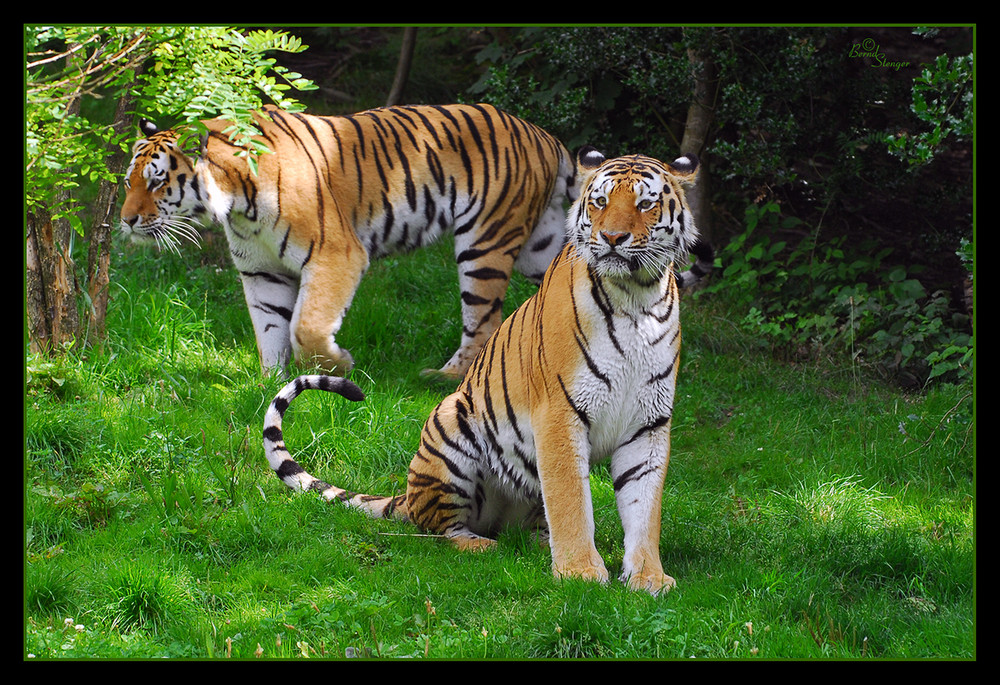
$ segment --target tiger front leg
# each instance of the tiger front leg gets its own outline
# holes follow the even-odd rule
[[[594,516],[589,480],[589,451],[586,434],[576,419],[561,415],[536,422],[535,438],[538,467],[549,537],[553,571],[556,577],[569,577],[606,583],[610,576],[594,542]]]
[[[335,336],[340,329],[362,276],[369,265],[367,254],[358,242],[331,254],[317,255],[304,267],[297,300],[291,322],[291,345],[297,361],[302,365],[319,367],[332,374],[346,376],[354,366],[354,360],[348,351],[335,343]]]
[[[643,431],[642,435],[618,449],[612,457],[611,470],[617,505],[624,530],[624,556],[621,580],[634,590],[644,590],[654,595],[671,590],[677,582],[663,571],[659,548],[661,525],[662,492],[669,459],[669,420],[666,425]]]
[[[298,292],[298,279],[279,273],[259,271],[241,271],[240,275],[255,335],[261,366],[264,371],[283,373],[291,358],[290,325]]]

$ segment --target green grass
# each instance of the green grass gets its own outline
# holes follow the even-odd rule
[[[661,555],[679,587],[659,599],[627,591],[617,581],[603,587],[551,578],[549,553],[521,531],[505,532],[494,552],[465,555],[398,522],[375,521],[285,488],[266,467],[260,437],[262,414],[281,381],[262,377],[237,277],[214,253],[188,251],[183,259],[123,247],[115,256],[107,345],[54,360],[29,359],[25,429],[25,653],[37,658],[424,658],[972,659],[976,657],[974,419],[967,388],[941,387],[917,396],[877,384],[859,368],[824,362],[794,365],[773,360],[735,326],[721,296],[686,298],[684,348],[664,505]],[[420,380],[419,371],[445,362],[458,340],[456,281],[448,244],[372,265],[339,338],[359,363],[353,375],[368,397],[356,405],[319,392],[301,396],[286,415],[286,440],[309,471],[345,487],[383,494],[399,492],[425,416],[449,389]],[[622,562],[621,531],[605,467],[593,475],[598,545],[614,575]],[[511,300],[522,300],[533,287],[518,279]]]

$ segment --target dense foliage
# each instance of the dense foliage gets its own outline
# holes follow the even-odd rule
[[[243,142],[251,129],[249,112],[267,101],[288,108],[302,108],[288,93],[289,89],[312,89],[311,82],[277,64],[269,53],[276,51],[299,52],[303,47],[300,40],[283,32],[263,31],[240,32],[227,27],[25,26],[26,71],[26,207],[30,213],[41,206],[55,219],[66,218],[82,234],[80,215],[83,210],[78,194],[67,192],[102,179],[118,181],[124,169],[109,169],[105,163],[108,143],[127,151],[135,137],[135,129],[116,134],[107,112],[95,106],[106,97],[119,98],[126,92],[136,98],[136,109],[148,118],[162,117],[164,124],[193,121],[222,114],[237,122],[232,137]]]
[[[708,76],[715,83],[712,127],[702,150],[704,183],[710,183],[713,211],[703,222],[721,251],[724,279],[718,288],[740,285],[747,319],[766,342],[792,354],[829,352],[831,339],[909,384],[945,377],[953,380],[971,374],[971,319],[963,297],[971,282],[973,83],[971,32],[897,29],[580,27],[503,32],[478,55],[490,68],[472,91],[550,128],[572,145],[593,143],[613,154],[640,152],[668,158],[678,153],[697,79]]]

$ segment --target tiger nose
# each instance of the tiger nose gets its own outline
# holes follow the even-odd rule
[[[626,232],[602,231],[600,233],[603,239],[612,247],[620,245],[626,241],[630,234]]]

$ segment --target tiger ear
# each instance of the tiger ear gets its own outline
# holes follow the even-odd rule
[[[577,163],[579,168],[591,170],[595,169],[606,160],[606,156],[592,146],[587,145],[581,148],[577,154]]]
[[[577,154],[577,164],[576,173],[578,186],[581,188],[585,187],[598,168],[606,159],[605,155],[593,147],[588,145],[581,148]]]
[[[671,163],[667,165],[673,175],[677,176],[682,183],[694,183],[697,175],[699,164],[699,158],[693,153],[688,153],[676,159]]]
[[[159,131],[158,127],[151,121],[142,117],[139,122],[139,129],[142,134],[147,137],[153,135]]]

